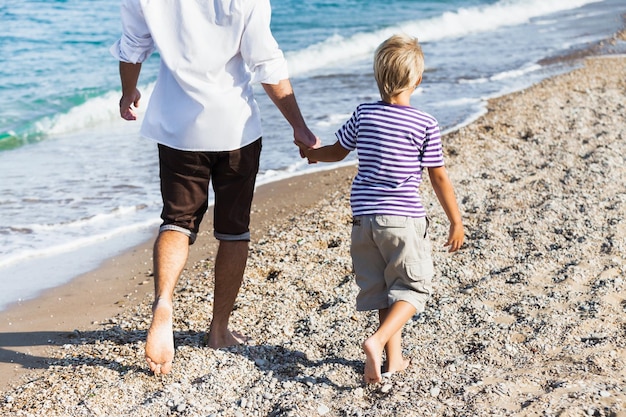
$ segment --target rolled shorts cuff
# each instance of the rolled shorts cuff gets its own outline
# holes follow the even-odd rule
[[[384,299],[380,299],[376,301],[369,300],[363,301],[357,298],[356,305],[356,311],[369,311],[387,309],[390,305],[386,296]]]
[[[388,300],[389,307],[399,301],[403,301],[408,303],[412,305],[416,309],[416,313],[422,313],[425,309],[426,304],[429,298],[430,298],[430,294],[426,293],[415,293],[411,291],[395,291],[391,290],[389,296],[389,302]]]
[[[249,231],[244,233],[236,235],[219,233],[218,232],[214,232],[214,237],[219,240],[222,241],[250,241],[251,236]]]
[[[390,308],[394,304],[399,301],[403,301],[408,303],[415,307],[417,313],[421,313],[425,310],[426,304],[431,294],[421,293],[416,294],[411,291],[401,291],[393,290],[383,300],[380,296],[378,300],[361,300],[357,299],[356,306],[356,311],[370,311]]]
[[[188,237],[189,239],[189,243],[190,245],[194,243],[197,237],[197,233],[194,232],[190,230],[173,224],[166,224],[161,226],[160,225],[159,233],[163,232],[164,231],[176,231],[182,233]]]

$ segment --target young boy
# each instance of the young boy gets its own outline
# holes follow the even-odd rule
[[[401,343],[402,326],[417,312],[423,311],[432,287],[433,266],[428,231],[428,222],[419,191],[423,168],[427,168],[432,186],[450,222],[449,236],[446,245],[451,253],[460,249],[464,239],[463,225],[452,185],[445,169],[439,127],[435,118],[410,106],[410,96],[421,81],[424,68],[423,54],[417,39],[404,35],[394,35],[381,44],[375,54],[374,71],[382,101],[360,104],[351,117],[336,133],[337,140],[335,144],[314,149],[300,148],[310,161],[336,162],[344,159],[349,152],[356,149],[358,154],[358,172],[353,182],[350,199],[353,218],[351,253],[357,284],[360,289],[356,302],[358,311],[378,310],[380,326],[362,345],[366,356],[364,378],[368,384],[381,381],[382,356],[384,351],[387,357],[382,372],[392,373],[405,370],[411,362],[403,357]]]

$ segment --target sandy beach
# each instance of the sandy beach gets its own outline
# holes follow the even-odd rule
[[[444,247],[448,224],[426,179],[422,189],[431,221],[436,272],[435,291],[424,313],[415,316],[404,329],[404,352],[412,361],[409,369],[370,386],[362,383],[364,359],[360,343],[376,328],[376,315],[354,311],[355,293],[349,252],[350,228],[349,187],[357,167],[349,166],[260,186],[253,206],[253,238],[245,281],[231,321],[232,328],[252,338],[245,346],[214,350],[202,345],[212,306],[212,263],[216,246],[206,222],[177,288],[174,323],[176,355],[172,373],[158,378],[148,373],[143,354],[152,298],[151,241],[105,263],[99,269],[0,314],[0,416],[318,416],[626,416],[626,56],[604,56],[584,58],[580,68],[487,103],[487,113],[474,122],[443,137],[447,165],[466,225],[466,243],[460,252],[450,256]]]

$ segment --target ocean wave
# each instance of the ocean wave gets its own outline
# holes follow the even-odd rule
[[[534,18],[565,10],[574,9],[600,0],[503,0],[491,5],[471,8],[461,8],[453,12],[447,12],[439,16],[427,19],[410,21],[371,32],[358,33],[348,37],[334,35],[319,43],[310,46],[304,49],[287,54],[291,75],[300,75],[328,67],[337,66],[369,57],[380,43],[392,34],[402,32],[415,36],[422,42],[430,42],[444,39],[457,38],[470,34],[491,31],[502,27],[523,24]]]
[[[108,92],[100,96],[94,97],[76,106],[72,107],[66,112],[44,117],[35,121],[24,124],[19,131],[15,130],[0,133],[0,150],[12,149],[27,144],[37,142],[51,136],[67,134],[98,126],[104,125],[113,121],[120,121],[119,106],[120,92],[116,90]],[[141,87],[142,95],[142,106],[136,109],[139,116],[143,114],[147,103],[154,87],[154,83]]]
[[[536,64],[533,64],[517,69],[505,71],[492,75],[488,77],[483,77],[472,79],[463,78],[458,80],[459,84],[474,84],[487,83],[493,81],[499,81],[509,79],[522,77],[532,72],[540,70],[543,66]]]
[[[470,106],[479,104],[483,102],[483,100],[479,98],[469,97],[463,97],[451,100],[447,100],[439,102],[433,104],[434,107],[441,107],[462,106]]]
[[[70,221],[53,224],[41,224],[26,226],[21,226],[22,229],[28,229],[34,232],[53,232],[62,229],[66,231],[69,229],[78,229],[82,232],[89,227],[96,227],[115,223],[124,222],[127,217],[142,212],[151,208],[146,204],[133,205],[135,206],[118,207],[106,213],[102,213]],[[158,207],[157,203],[154,207]]]

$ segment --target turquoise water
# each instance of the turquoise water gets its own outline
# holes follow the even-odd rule
[[[77,274],[94,268],[104,259],[149,237],[159,222],[160,199],[154,143],[138,137],[139,124],[121,121],[118,116],[119,82],[116,63],[107,50],[120,34],[119,3],[111,0],[63,1],[5,0],[0,6],[0,150],[0,280],[5,290],[0,299],[0,306],[35,295],[40,290],[66,282]],[[312,129],[326,142],[333,141],[333,133],[359,102],[378,98],[371,70],[371,55],[376,46],[390,34],[405,31],[421,39],[426,59],[425,80],[411,102],[436,116],[444,129],[453,129],[483,112],[485,99],[524,88],[548,76],[567,70],[578,62],[565,59],[566,55],[590,48],[623,26],[624,0],[485,0],[413,1],[333,0],[302,1],[273,1],[273,32],[287,56],[299,104]],[[304,164],[293,145],[289,128],[259,88],[257,97],[263,113],[264,145],[259,179],[260,184],[322,167]],[[157,71],[157,55],[144,64],[140,84],[146,106]],[[621,42],[605,53],[624,50]]]

